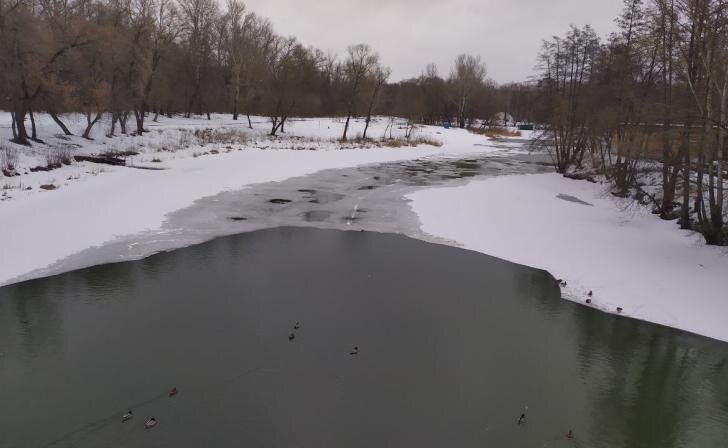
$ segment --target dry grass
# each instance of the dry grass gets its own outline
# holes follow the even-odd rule
[[[46,154],[46,167],[51,169],[55,168],[59,168],[63,165],[70,165],[72,162],[71,149],[65,146],[56,147],[50,148]]]
[[[515,130],[511,130],[507,128],[495,126],[491,126],[483,128],[469,128],[470,132],[480,135],[483,135],[491,138],[504,137],[517,137],[521,136],[520,131]]]
[[[250,139],[247,133],[238,130],[228,129],[217,129],[208,128],[204,129],[199,129],[194,132],[194,135],[200,145],[212,144],[233,145],[239,145],[247,143]]]
[[[14,173],[18,160],[18,155],[16,149],[7,144],[0,142],[0,172],[8,176]]]
[[[420,145],[428,145],[438,147],[442,146],[442,142],[427,136],[419,136],[406,139],[408,138],[403,138],[385,139],[380,141],[384,147],[414,147]]]
[[[402,137],[377,139],[363,138],[359,136],[358,137],[342,142],[338,140],[337,141],[342,144],[342,148],[390,148],[413,147],[420,145],[427,145],[439,147],[442,146],[442,142],[426,136],[420,136],[408,138]]]
[[[628,128],[622,144],[623,151],[628,151],[633,154],[641,154],[645,157],[652,159],[661,159],[664,145],[664,141],[663,128],[656,126],[640,126]],[[703,132],[703,128],[692,128],[690,134],[689,144],[690,156],[692,159],[699,155],[701,148],[701,140]],[[680,127],[675,127],[669,130],[668,138],[671,152],[675,154],[679,151],[682,141],[684,128]],[[709,145],[716,140],[715,133],[709,138]],[[616,149],[617,141],[615,136],[612,142],[612,146]]]

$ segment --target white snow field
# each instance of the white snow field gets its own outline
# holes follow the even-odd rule
[[[591,306],[614,314],[619,306],[623,315],[685,330],[728,342],[728,298],[724,295],[728,278],[728,256],[724,249],[706,246],[697,233],[679,230],[675,223],[660,220],[643,207],[628,206],[612,197],[602,185],[568,179],[556,174],[514,175],[472,181],[466,185],[422,190],[409,195],[410,205],[421,221],[424,232],[463,247],[521,264],[544,269],[567,282],[561,293],[565,298],[585,304],[589,290],[593,292]]]
[[[333,139],[340,137],[344,121],[328,119],[297,120],[287,124],[285,136],[272,140],[264,136],[270,129],[267,120],[257,117],[254,131],[248,130],[246,117],[235,123],[227,116],[214,116],[212,122],[205,119],[161,119],[161,123],[147,122],[150,132],[143,137],[103,137],[109,123],[98,125],[91,141],[71,136],[69,142],[77,146],[72,154],[89,154],[134,149],[141,153],[127,159],[127,164],[165,169],[148,170],[87,163],[75,163],[52,171],[30,173],[26,168],[43,163],[44,146],[36,145],[32,148],[18,148],[17,171],[25,173],[18,177],[0,177],[0,227],[3,231],[0,265],[0,285],[9,283],[20,276],[42,268],[89,247],[101,245],[117,237],[160,228],[168,213],[188,206],[200,198],[262,182],[277,181],[326,169],[349,167],[364,164],[428,157],[459,156],[463,154],[500,151],[489,144],[487,139],[463,130],[423,127],[417,130],[418,136],[427,136],[443,143],[441,147],[343,149]],[[250,136],[250,140],[243,143],[185,147],[178,142],[185,139],[184,131],[207,128],[233,129]],[[48,117],[39,116],[40,137],[50,141],[58,131]],[[379,119],[371,125],[369,136],[380,139],[388,123],[388,119]],[[9,138],[10,114],[0,112],[0,135]],[[80,116],[68,117],[71,128],[77,136],[83,127]],[[353,137],[362,132],[364,122],[357,120],[352,123],[349,135]],[[38,187],[44,184],[54,184],[57,189],[48,192]],[[402,136],[405,130],[395,127],[393,136]]]

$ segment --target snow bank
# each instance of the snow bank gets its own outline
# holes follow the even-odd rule
[[[588,292],[593,291],[592,306],[611,313],[617,313],[616,307],[623,307],[623,315],[685,330],[728,342],[728,298],[725,293],[728,282],[728,256],[719,248],[705,246],[698,234],[679,230],[674,223],[659,220],[642,208],[625,209],[599,185],[567,179],[556,173],[518,176],[505,176],[471,182],[462,186],[424,190],[408,195],[413,210],[420,216],[423,232],[454,242],[467,248],[525,265],[545,269],[568,283],[562,291],[565,298],[582,303],[586,302]]]
[[[101,245],[119,236],[160,229],[168,213],[188,206],[200,198],[262,182],[277,181],[326,169],[425,157],[461,156],[468,153],[497,151],[485,138],[462,130],[422,127],[419,134],[442,141],[442,147],[344,149],[330,139],[340,136],[344,121],[331,119],[296,120],[286,125],[286,137],[272,140],[263,137],[270,127],[267,121],[258,118],[253,131],[247,130],[247,121],[234,122],[227,117],[217,116],[211,121],[200,119],[162,119],[161,123],[148,123],[153,131],[143,137],[121,137],[106,139],[100,131],[93,142],[74,137],[68,140],[84,153],[103,152],[108,145],[118,149],[126,141],[142,153],[128,159],[128,164],[164,168],[154,171],[77,162],[52,171],[30,173],[26,169],[20,177],[0,177],[0,186],[5,187],[0,203],[0,227],[2,231],[2,255],[0,259],[0,286],[20,276],[44,267],[89,247]],[[251,141],[238,145],[210,145],[167,151],[162,148],[180,130],[206,127],[235,129],[250,133]],[[28,150],[24,148],[26,168],[37,162],[44,146],[36,145]],[[53,138],[54,124],[39,116],[40,135],[48,141]],[[317,138],[321,140],[314,150],[296,150],[301,144],[300,136]],[[373,123],[370,136],[382,137],[388,120],[381,119]],[[350,135],[355,136],[363,130],[363,121],[355,120]],[[38,187],[44,184],[54,184],[58,189],[46,192]],[[0,114],[0,126],[9,124],[9,117]],[[405,132],[397,127],[394,136]],[[77,121],[69,120],[77,128]]]

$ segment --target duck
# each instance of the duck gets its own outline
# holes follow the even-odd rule
[[[288,340],[291,341],[296,338],[294,333],[290,333],[288,337]]]
[[[128,410],[128,412],[123,415],[122,418],[122,423],[131,420],[133,417],[132,410]]]
[[[155,417],[151,417],[145,421],[145,429],[150,429],[155,427],[158,423]]]
[[[298,330],[300,327],[300,322],[296,322],[294,326],[293,325],[294,330]]]
[[[359,353],[359,349],[358,346],[354,346],[352,350],[348,353],[351,355],[357,355]]]
[[[178,391],[179,390],[175,387],[174,387],[169,391],[168,395],[169,397],[173,397],[173,396],[177,395]]]

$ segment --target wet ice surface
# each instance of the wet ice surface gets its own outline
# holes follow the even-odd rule
[[[291,178],[281,182],[271,182],[253,185],[241,190],[223,192],[197,201],[189,207],[170,214],[161,229],[120,237],[101,246],[88,248],[45,268],[30,273],[15,281],[44,276],[104,263],[138,259],[160,252],[204,242],[216,237],[281,226],[299,226],[347,230],[398,233],[428,241],[439,241],[420,230],[417,217],[408,206],[405,195],[423,187],[456,185],[469,179],[511,174],[526,174],[552,171],[548,159],[542,154],[528,154],[513,152],[496,155],[480,155],[462,159],[446,158],[428,158],[339,169],[324,170],[307,176]]]

